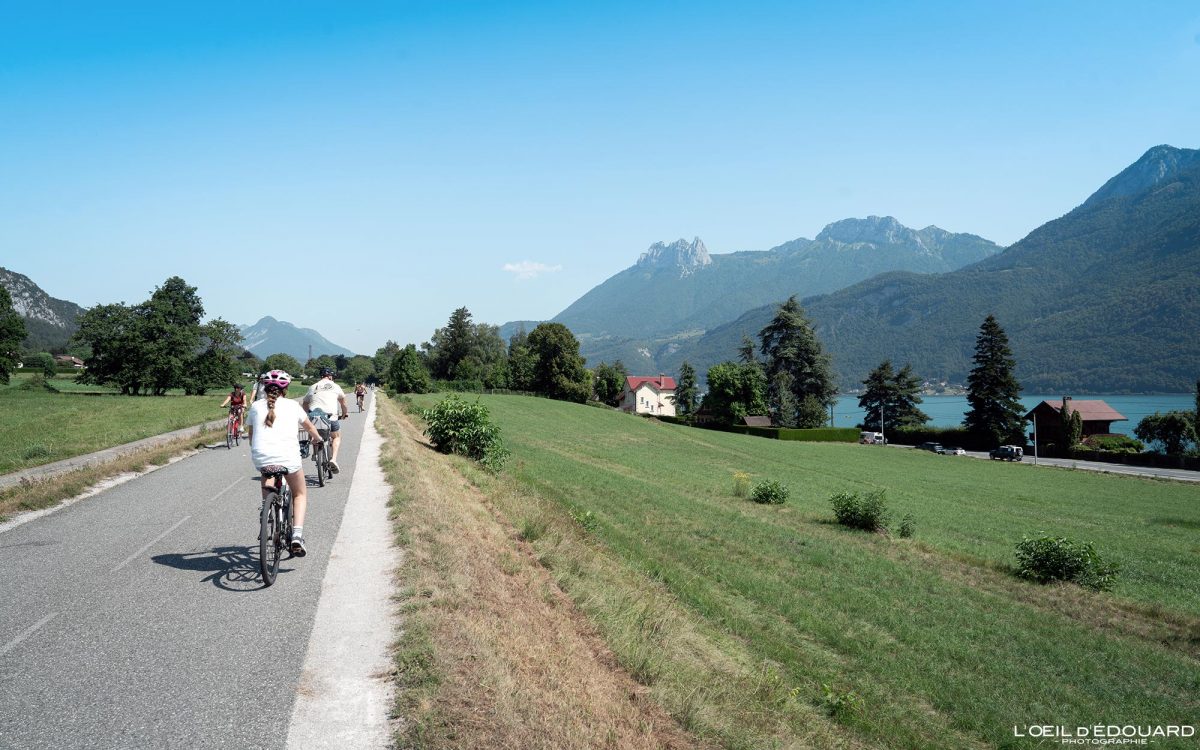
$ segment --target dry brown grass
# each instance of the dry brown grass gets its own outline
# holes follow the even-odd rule
[[[493,512],[485,497],[454,469],[454,460],[432,451],[417,430],[392,404],[380,399],[379,427],[388,439],[385,466],[402,496],[398,521],[408,549],[403,577],[407,632],[400,649],[401,712],[406,729],[399,744],[408,747],[449,748],[681,748],[702,746],[647,696],[648,690],[620,669],[604,643],[528,551],[517,547],[511,530]],[[425,674],[404,675],[409,668]]]
[[[156,447],[122,455],[107,463],[85,467],[43,479],[25,479],[15,486],[0,491],[0,522],[16,513],[46,508],[68,499],[80,496],[100,483],[122,475],[140,473],[151,467],[164,465],[172,459],[183,455],[224,437],[224,430],[198,431],[194,434]]]

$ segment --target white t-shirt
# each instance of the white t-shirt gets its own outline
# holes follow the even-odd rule
[[[264,425],[269,410],[267,400],[254,401],[248,412],[247,423],[252,429],[251,450],[252,463],[258,468],[269,465],[282,465],[292,472],[301,469],[301,460],[298,433],[307,416],[298,402],[280,396],[275,403],[275,419],[271,428]]]
[[[308,410],[322,409],[332,420],[336,421],[341,412],[338,398],[346,396],[343,390],[333,379],[322,378],[311,386],[306,394],[312,399]]]

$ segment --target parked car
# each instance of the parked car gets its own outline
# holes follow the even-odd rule
[[[877,444],[881,445],[886,443],[883,433],[879,432],[865,431],[860,432],[860,444]]]
[[[943,447],[940,443],[934,442],[926,442],[917,446],[917,449],[921,450],[925,450],[936,453],[940,453]]]
[[[1021,461],[1023,457],[1023,450],[1021,446],[1007,445],[1003,445],[989,452],[989,457],[993,460]]]
[[[953,447],[942,447],[937,452],[944,455],[965,455],[966,451],[960,447],[955,446]]]

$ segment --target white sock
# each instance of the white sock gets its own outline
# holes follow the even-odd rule
[[[293,538],[302,538],[303,534],[302,535],[303,526],[293,526]]]

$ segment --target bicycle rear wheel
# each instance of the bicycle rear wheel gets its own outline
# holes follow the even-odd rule
[[[227,428],[226,441],[227,449],[231,449],[233,445],[234,435],[233,427],[233,423],[231,421],[227,423]]]
[[[321,488],[325,485],[326,477],[326,470],[328,458],[328,447],[324,441],[315,454],[318,480],[318,484]]]
[[[280,515],[277,510],[280,499],[278,493],[271,493],[263,502],[260,514],[260,535],[259,539],[260,569],[265,586],[269,586],[274,583],[278,571],[282,542],[282,530],[280,522]]]

